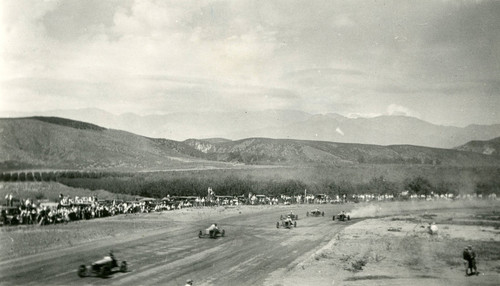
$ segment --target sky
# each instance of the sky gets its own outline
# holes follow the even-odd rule
[[[2,0],[0,6],[0,116],[15,112],[33,113],[61,109],[98,108],[115,114],[134,113],[141,115],[183,112],[255,111],[271,109],[299,110],[314,114],[337,113],[351,117],[369,117],[381,115],[408,115],[440,125],[499,124],[500,118],[500,1],[420,1],[412,0],[378,1],[286,0],[218,1],[48,0],[44,1]]]

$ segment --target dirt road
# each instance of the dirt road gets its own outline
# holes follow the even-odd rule
[[[340,211],[336,206],[328,205],[323,208],[325,217],[306,217],[306,212],[311,206],[277,207],[269,207],[251,211],[248,209],[216,210],[200,213],[193,209],[189,214],[169,212],[164,222],[160,220],[157,228],[138,234],[118,236],[72,247],[49,251],[34,255],[17,258],[0,262],[0,285],[7,285],[184,285],[186,279],[193,279],[196,285],[262,285],[270,273],[277,269],[292,267],[297,259],[312,252],[330,241],[333,236],[349,224],[331,220],[332,216]],[[105,256],[112,248],[118,261],[127,260],[129,267],[129,273],[114,273],[107,279],[93,277],[79,278],[75,272],[80,264],[88,264]],[[226,232],[226,237],[215,239],[200,239],[197,235],[199,230],[206,228],[212,222],[217,222]],[[291,211],[298,214],[297,228],[291,229],[275,228],[280,216]],[[147,214],[130,218],[136,219],[138,223],[149,218]],[[101,219],[109,221],[115,220],[118,225],[123,217]]]

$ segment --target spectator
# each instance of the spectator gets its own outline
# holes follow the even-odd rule
[[[12,193],[11,193],[7,195],[6,198],[7,202],[7,206],[11,206],[12,208],[13,204],[13,197]]]
[[[468,245],[463,252],[463,255],[464,263],[466,266],[466,275],[474,275],[474,274],[478,275],[476,264],[476,255],[474,251],[472,250],[472,246]]]
[[[435,222],[432,222],[429,226],[429,233],[432,235],[437,235],[438,233],[438,228]]]

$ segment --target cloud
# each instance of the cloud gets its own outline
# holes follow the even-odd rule
[[[48,109],[56,102],[59,108],[98,107],[114,113],[131,112],[169,113],[182,109],[230,108],[234,107],[255,110],[262,108],[290,108],[314,113],[336,112],[353,116],[373,116],[383,114],[397,114],[454,121],[458,114],[445,111],[469,108],[459,119],[472,122],[479,115],[491,121],[498,121],[493,112],[485,114],[480,111],[498,105],[498,84],[500,45],[498,33],[500,3],[492,1],[450,3],[446,1],[417,2],[401,1],[387,3],[359,1],[208,1],[99,0],[77,1],[19,1],[1,1],[2,14],[0,36],[0,98],[3,109],[26,109],[25,101],[35,97],[40,104],[28,107]],[[436,103],[431,116],[424,103],[431,99]],[[462,104],[473,101],[475,105]]]
[[[371,118],[383,115],[383,113],[348,113],[346,116],[346,117],[351,118]]]
[[[416,112],[411,110],[411,109],[400,105],[394,104],[390,104],[387,108],[387,113],[388,115],[397,116],[406,116],[420,118],[420,117],[419,113]]]

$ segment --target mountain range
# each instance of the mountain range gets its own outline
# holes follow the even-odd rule
[[[91,170],[100,169],[111,170],[144,171],[190,169],[224,169],[245,168],[249,166],[289,166],[325,165],[334,166],[365,164],[390,164],[473,167],[480,166],[500,166],[500,157],[467,146],[476,146],[476,143],[469,143],[454,149],[446,149],[407,145],[394,145],[386,146],[371,144],[358,144],[323,141],[288,139],[248,138],[234,141],[222,138],[202,139],[191,139],[180,141],[147,137],[120,130],[105,128],[94,124],[57,117],[6,118],[0,119],[0,170],[29,169],[68,169]],[[484,144],[497,144],[500,139],[496,138]]]
[[[41,116],[54,116],[86,122],[109,128],[127,131],[139,135],[155,138],[162,138],[181,141],[191,138],[226,138],[232,140],[258,137],[280,139],[289,139],[384,145],[413,145],[440,148],[452,148],[463,145],[474,140],[490,140],[500,136],[500,124],[488,125],[471,125],[464,127],[445,126],[433,124],[413,117],[401,116],[382,116],[370,118],[349,118],[335,113],[323,114],[310,114],[302,111],[282,110],[269,110],[254,112],[235,111],[219,112],[187,113],[175,113],[160,115],[146,115],[142,116],[131,113],[115,115],[99,109],[79,109],[75,110],[58,110],[37,113]],[[12,113],[8,116],[25,117],[29,114]]]

